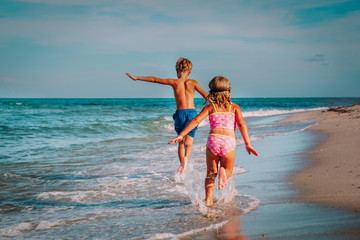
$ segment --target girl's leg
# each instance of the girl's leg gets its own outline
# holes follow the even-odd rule
[[[228,182],[227,179],[228,179],[232,176],[235,158],[235,149],[231,151],[231,152],[224,156],[222,156],[220,161],[219,180],[218,187],[220,190],[227,186]]]
[[[215,182],[216,177],[218,172],[218,164],[220,157],[213,154],[209,148],[207,146],[206,151],[206,158],[207,170],[207,174],[205,180],[205,201],[206,205],[210,206],[213,205],[213,193]]]

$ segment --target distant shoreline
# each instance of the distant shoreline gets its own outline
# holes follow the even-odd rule
[[[325,137],[311,149],[306,153],[309,158],[309,162],[307,162],[305,168],[293,175],[289,180],[295,183],[296,186],[304,191],[295,199],[301,201],[319,203],[327,206],[340,208],[354,212],[360,212],[360,104],[349,107],[343,107],[331,108],[326,111],[318,111],[295,114],[290,116],[286,121],[312,121],[316,120],[319,123],[306,130],[318,132]]]
[[[174,99],[174,97],[0,97],[1,100],[8,99],[95,99],[93,100],[100,99]],[[360,99],[360,97],[356,96],[348,96],[344,97],[232,97],[232,99]],[[204,99],[201,97],[194,97],[194,99]]]

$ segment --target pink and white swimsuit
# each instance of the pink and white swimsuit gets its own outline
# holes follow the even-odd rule
[[[221,157],[226,155],[236,148],[236,141],[234,137],[218,134],[211,133],[208,137],[207,143],[207,147],[216,155]],[[210,114],[209,117],[210,129],[229,129],[235,131],[236,127],[235,114],[231,112],[232,103],[231,103],[229,112],[218,112],[214,104],[212,103],[215,113]]]

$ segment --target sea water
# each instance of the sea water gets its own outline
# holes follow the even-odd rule
[[[269,201],[260,190],[251,191],[251,195],[245,194],[240,183],[236,180],[249,173],[241,158],[236,158],[233,176],[229,181],[229,185],[222,191],[215,190],[214,197],[216,203],[213,208],[208,208],[204,205],[205,147],[209,126],[207,118],[201,123],[195,137],[188,171],[181,175],[175,174],[179,164],[176,145],[166,144],[176,136],[173,126],[172,116],[176,108],[174,99],[0,99],[0,238],[9,239],[75,239],[165,239],[178,238],[224,225],[231,217],[246,214],[257,208],[261,201]],[[317,122],[279,122],[289,114],[306,111],[323,110],[333,106],[351,105],[360,102],[360,98],[240,98],[231,100],[240,106],[249,129],[250,137],[255,148],[257,141],[300,132]],[[237,151],[245,151],[242,138],[237,129]],[[203,100],[195,99],[196,111],[201,111]],[[247,183],[247,188],[257,189],[255,181]],[[262,156],[262,160],[266,162],[266,156]]]

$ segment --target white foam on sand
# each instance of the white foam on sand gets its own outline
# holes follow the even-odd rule
[[[96,200],[100,200],[105,199],[108,197],[116,197],[116,194],[106,190],[102,191],[70,191],[68,192],[64,191],[60,191],[44,192],[37,195],[38,200],[39,199],[46,200],[50,200],[62,202],[88,203],[97,202]]]
[[[205,204],[205,200],[204,181],[206,173],[203,171],[193,170],[190,163],[189,169],[182,174],[175,174],[175,180],[177,184],[176,189],[179,194],[188,196],[190,199],[193,205],[198,206],[200,212],[204,214],[209,214],[209,208]],[[239,196],[239,194],[235,188],[235,184],[232,177],[228,179],[228,185],[222,190],[218,190],[218,178],[216,179],[213,197],[215,203],[219,204],[224,203],[228,203],[232,201],[236,196]],[[258,205],[256,198],[249,196],[245,197],[250,199],[249,202],[255,202],[250,206],[246,207],[241,211],[246,212],[252,211],[253,207]],[[234,169],[233,175],[241,174],[247,172],[247,171],[240,166],[235,166]]]
[[[249,172],[246,170],[241,166],[234,166],[233,171],[233,175],[243,174],[244,173]]]
[[[250,139],[252,142],[267,138],[272,137],[283,135],[291,134],[293,133],[300,132],[304,131],[309,128],[318,123],[314,123],[314,124],[308,126],[297,130],[286,132],[278,132],[270,134],[266,134],[255,136],[250,136]],[[243,145],[244,143],[243,139],[236,139],[236,145]]]
[[[243,112],[243,116],[246,117],[258,117],[271,116],[296,113],[311,111],[324,110],[329,109],[325,107],[318,107],[320,108],[301,109],[284,110],[272,109],[267,110],[261,109],[260,109],[256,111]]]
[[[173,121],[173,117],[171,116],[166,116],[165,115],[164,120],[169,121]]]
[[[158,233],[153,235],[152,237],[148,238],[149,240],[162,239],[177,239],[194,234],[206,231],[214,230],[219,228],[229,222],[230,217],[237,215],[237,214],[242,215],[246,214],[257,208],[261,201],[252,196],[246,195],[238,195],[234,201],[227,203],[217,201],[212,208],[207,208],[208,210],[206,214],[206,218],[212,218],[223,217],[229,215],[229,218],[218,223],[214,223],[204,227],[197,228],[181,233],[176,234],[172,233]]]
[[[179,238],[205,231],[213,230],[221,227],[230,221],[228,220],[215,224],[212,224],[206,227],[195,229],[182,233],[178,234],[166,233],[158,233],[156,234],[152,237],[148,238],[148,240],[165,239],[179,239]]]
[[[174,125],[170,123],[168,124],[163,125],[163,128],[168,132],[173,132],[174,130]]]
[[[57,220],[53,221],[40,221],[37,226],[36,225],[35,231],[45,230],[50,229],[54,227],[64,226],[66,223],[66,221],[62,220]]]
[[[0,229],[0,232],[2,236],[8,237],[12,237],[16,236],[20,234],[24,231],[30,231],[35,229],[36,227],[37,226],[32,223],[28,222],[24,222],[17,225],[11,227]]]
[[[0,176],[1,177],[2,177],[7,180],[9,181],[14,180],[25,181],[32,182],[43,181],[38,177],[32,177],[24,176],[16,174],[9,173],[5,173]]]
[[[71,214],[66,217],[62,219],[52,219],[44,220],[42,215],[40,215],[32,219],[22,223],[5,228],[0,229],[0,237],[16,237],[18,238],[28,232],[37,231],[43,231],[68,225],[87,222],[95,222],[102,219],[108,219],[109,215],[111,214],[115,215],[119,215],[123,214],[124,209],[120,208],[113,208],[105,209],[104,208],[90,212],[86,212],[82,214],[76,215]],[[53,210],[50,210],[47,215],[50,219],[52,216]],[[60,208],[57,210],[66,210],[65,208]],[[67,208],[67,210],[71,210],[73,208]]]
[[[150,174],[149,177],[130,178],[126,177],[107,177],[95,179],[85,180],[78,180],[73,182],[73,186],[76,187],[76,190],[58,191],[49,191],[40,193],[35,197],[38,199],[44,200],[61,202],[80,203],[85,204],[98,203],[102,203],[111,201],[115,201],[121,199],[126,199],[126,197],[132,197],[136,192],[140,192],[144,190],[150,181],[152,181]],[[154,175],[155,178],[159,176]]]

